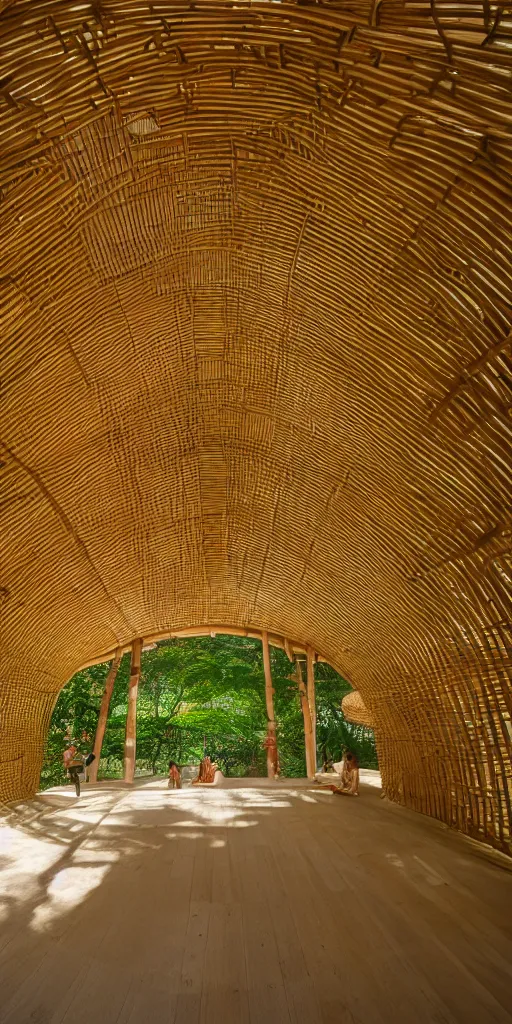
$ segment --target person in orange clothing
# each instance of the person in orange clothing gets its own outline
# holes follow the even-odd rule
[[[169,763],[169,771],[168,788],[174,788],[181,789],[182,784],[181,779],[181,774],[179,768],[175,762],[171,760]]]

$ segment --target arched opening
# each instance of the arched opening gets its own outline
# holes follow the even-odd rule
[[[7,1024],[31,1019],[135,1024],[144,1019],[180,1024],[362,1020],[449,1020],[495,1024],[511,1011],[505,873],[472,853],[470,837],[510,854],[512,810],[511,473],[512,336],[510,83],[511,21],[504,4],[398,3],[387,0],[207,0],[180,6],[173,0],[2,0],[0,23],[1,380],[0,447],[0,800],[7,805],[9,849],[1,865],[7,906],[2,988]],[[308,652],[319,652],[355,689],[344,701],[346,718],[374,726],[384,793],[350,801],[299,784],[261,791],[172,794],[129,786],[85,795],[79,806],[64,793],[35,797],[45,740],[57,694],[80,668],[136,645],[132,661],[127,765],[136,768],[133,727],[140,643],[191,630],[199,623],[295,641],[306,655],[300,701],[312,735],[314,709],[307,692]],[[264,695],[268,767],[275,762],[269,680]]]
[[[381,4],[244,3],[220,10],[212,2],[174,17],[173,7],[7,1],[2,12],[1,175],[5,266],[2,271],[3,392],[0,469],[2,735],[0,742],[0,793],[5,802],[33,795],[55,694],[80,666],[141,636],[223,622],[305,639],[352,681],[374,725],[387,796],[509,852],[511,793],[510,410],[511,374],[510,180],[508,100],[509,25],[503,16]]]
[[[361,768],[377,769],[377,758],[372,730],[361,724],[361,708],[357,725],[353,722],[354,708],[345,719],[341,702],[354,692],[343,678],[311,649],[283,638],[223,627],[214,630],[191,629],[172,639],[142,642],[133,733],[135,748],[133,762],[134,778],[165,777],[170,758],[188,769],[207,753],[226,777],[274,777],[274,765],[266,763],[269,720],[275,721],[277,777],[313,779],[326,764],[340,763],[345,749],[354,752]],[[87,780],[125,778],[125,765],[132,651],[118,650],[111,661],[96,663],[75,674],[59,695],[51,719],[41,777],[42,790],[67,782],[62,753],[73,743],[77,757],[93,750],[96,760],[87,771]],[[269,716],[267,678],[271,696]],[[270,658],[265,667],[265,644]]]

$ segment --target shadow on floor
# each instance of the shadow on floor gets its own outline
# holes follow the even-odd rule
[[[164,780],[145,781],[133,789],[105,783],[93,787],[77,802],[64,790],[52,790],[12,812],[2,831],[4,907],[0,953],[1,1024],[79,1024],[96,1020],[104,1024],[241,1024],[414,1022],[454,1022],[483,1024],[512,1022],[511,875],[474,855],[471,845],[439,824],[380,800],[378,790],[364,785],[359,800],[341,800],[302,780],[217,789],[169,791]]]

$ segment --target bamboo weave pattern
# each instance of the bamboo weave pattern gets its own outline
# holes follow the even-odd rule
[[[510,595],[512,577],[510,496],[511,376],[511,16],[502,4],[362,0],[288,3],[2,0],[0,21],[2,378],[0,485],[2,727],[0,785],[5,800],[35,792],[44,734],[58,689],[79,666],[138,637],[188,626],[221,623],[268,630],[309,643],[353,682],[375,727],[387,795],[505,849],[510,844],[511,794]]]
[[[367,727],[373,728],[374,724],[373,720],[363,700],[359,691],[353,690],[345,695],[342,700],[341,705],[345,719],[350,722]]]

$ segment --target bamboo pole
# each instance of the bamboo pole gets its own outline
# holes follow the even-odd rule
[[[106,679],[95,736],[93,751],[95,759],[91,764],[88,770],[89,782],[94,783],[97,781],[98,771],[111,698],[118,670],[123,655],[122,648],[117,648]]]
[[[284,640],[284,649],[289,661],[293,663],[294,659],[294,655],[293,648],[289,640],[286,637]]]
[[[299,659],[296,659],[296,676],[299,692],[304,725],[306,764],[306,771],[308,779],[314,779],[316,766],[314,752],[312,722],[306,687],[302,677],[301,665]]]
[[[267,631],[262,631],[262,637],[263,659],[265,679],[265,692],[267,716],[267,739],[266,743],[267,755],[267,773],[269,778],[274,779],[278,774],[278,759],[276,729],[274,713],[273,690],[271,672],[269,644],[268,635]]]
[[[315,685],[314,662],[314,651],[308,644],[307,649],[307,694],[310,711],[312,728],[312,743],[314,758],[314,770],[316,773],[317,761],[316,728],[316,702]]]
[[[142,639],[135,639],[132,644],[131,664],[128,697],[128,707],[126,725],[124,756],[124,781],[130,783],[134,782],[136,746],[136,718],[138,689],[141,667]]]

